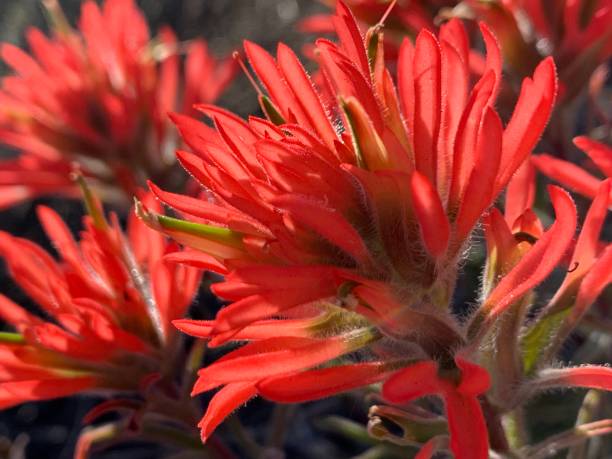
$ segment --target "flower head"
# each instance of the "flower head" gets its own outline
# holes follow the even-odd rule
[[[0,333],[0,407],[4,408],[28,401],[54,398],[85,391],[138,392],[153,374],[163,374],[179,342],[171,321],[183,316],[195,293],[199,282],[199,269],[174,264],[164,258],[181,254],[176,244],[169,242],[133,217],[129,223],[127,236],[120,231],[116,218],[109,224],[93,199],[88,198],[91,215],[84,219],[84,228],[79,243],[75,241],[66,225],[54,211],[46,207],[39,207],[37,211],[39,218],[61,259],[57,261],[40,247],[27,240],[0,232],[0,251],[15,282],[40,307],[40,314],[31,313],[5,296],[0,296],[0,317],[16,330]],[[146,201],[155,207],[155,201],[148,197]]]
[[[476,17],[487,22],[499,37],[506,60],[520,75],[530,74],[542,55],[550,55],[554,57],[559,69],[560,79],[560,95],[563,100],[570,100],[580,92],[598,66],[606,61],[612,54],[612,33],[609,29],[609,24],[612,19],[612,2],[608,0],[592,2],[585,0],[571,0],[560,2],[548,2],[540,0],[528,0],[483,2],[475,0],[464,0],[456,9],[459,15],[465,14]]]
[[[171,30],[165,27],[152,42],[144,17],[132,0],[107,0],[101,8],[93,1],[83,2],[78,31],[70,28],[55,0],[46,2],[53,22],[53,36],[47,37],[38,29],[30,29],[27,34],[31,55],[10,44],[2,44],[0,55],[14,73],[4,79],[0,88],[0,142],[20,150],[19,158],[2,162],[0,178],[3,206],[42,194],[57,192],[78,196],[78,191],[67,176],[75,160],[83,172],[105,193],[103,197],[116,198],[123,190],[129,197],[148,178],[166,181],[174,163],[172,154],[178,143],[176,132],[167,119],[168,111],[190,112],[194,102],[214,102],[233,77],[234,66],[232,61],[216,61],[210,54],[204,41],[196,40],[186,45],[179,43]],[[179,56],[183,51],[186,55],[183,66]]]
[[[472,86],[468,69],[469,43],[461,22],[454,20],[443,26],[438,37],[427,31],[420,32],[414,46],[406,39],[397,61],[398,87],[384,64],[382,31],[372,28],[363,40],[350,11],[341,2],[334,20],[341,43],[317,40],[316,52],[326,90],[314,86],[292,50],[280,43],[276,59],[253,43],[245,42],[246,55],[267,92],[258,94],[266,119],[252,117],[246,122],[220,108],[199,106],[214,121],[212,128],[181,116],[173,117],[192,153],[178,152],[179,160],[205,188],[200,199],[169,193],[151,184],[152,191],[164,202],[191,220],[182,220],[158,214],[141,205],[136,210],[147,224],[200,251],[197,263],[227,275],[224,281],[213,286],[214,293],[232,302],[212,322],[177,321],[179,329],[210,340],[211,347],[233,340],[250,341],[201,371],[194,393],[222,387],[212,400],[201,424],[204,439],[231,410],[258,394],[276,401],[293,402],[318,398],[383,379],[418,360],[436,360],[434,367],[449,389],[431,389],[449,399],[449,414],[467,398],[476,411],[478,392],[460,395],[452,388],[462,382],[462,361],[455,353],[467,344],[462,327],[449,310],[460,260],[473,227],[528,156],[544,128],[553,105],[556,87],[555,69],[551,59],[541,62],[532,78],[526,79],[516,108],[505,129],[493,107],[501,78],[501,59],[496,40],[486,26],[480,26],[488,51],[484,75]],[[368,357],[361,363],[334,364],[338,358],[359,351]],[[567,196],[554,191],[562,216],[568,212]],[[480,433],[478,451],[486,450],[486,434]]]

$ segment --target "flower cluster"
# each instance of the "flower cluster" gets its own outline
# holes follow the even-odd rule
[[[78,31],[72,30],[55,0],[46,0],[46,4],[52,19],[53,36],[49,38],[36,28],[28,30],[27,39],[32,55],[11,44],[2,44],[0,56],[15,73],[3,79],[0,89],[0,142],[21,151],[16,159],[2,162],[0,207],[4,207],[41,194],[59,193],[78,196],[78,191],[68,177],[74,161],[108,200],[129,199],[149,177],[167,183],[174,166],[174,151],[180,144],[175,131],[166,118],[169,111],[189,113],[194,102],[214,102],[232,79],[235,66],[231,60],[217,61],[211,56],[204,41],[196,40],[187,44],[180,43],[170,29],[164,28],[152,42],[145,19],[132,0],[107,0],[101,8],[91,0],[83,3]],[[180,56],[186,54],[183,66]]]
[[[172,362],[181,346],[181,340],[170,321],[184,316],[198,288],[200,277],[200,269],[174,264],[172,258],[180,259],[184,253],[178,246],[148,228],[134,216],[130,219],[126,235],[121,230],[115,215],[109,224],[96,200],[86,187],[87,203],[91,214],[83,220],[84,228],[79,243],[74,240],[70,231],[57,213],[44,205],[37,208],[38,218],[62,260],[58,261],[38,245],[6,233],[0,233],[0,252],[16,284],[37,304],[39,313],[34,313],[0,294],[0,318],[12,326],[15,332],[0,332],[0,407],[5,408],[28,401],[41,400],[70,395],[81,392],[105,394],[150,394],[155,381],[173,381]],[[115,399],[102,405],[92,413],[91,418],[108,409],[126,408],[133,412],[139,411],[144,401],[137,399]],[[157,206],[155,200],[150,196],[143,198],[153,206]]]
[[[0,295],[0,318],[15,330],[0,333],[0,407],[85,392],[111,395],[85,419],[90,423],[109,410],[130,414],[81,435],[75,457],[84,459],[94,443],[140,433],[185,449],[185,455],[210,453],[212,458],[234,457],[214,432],[232,412],[257,396],[279,404],[302,403],[364,388],[374,391],[366,431],[382,448],[377,455],[415,450],[419,459],[450,452],[457,459],[512,457],[544,458],[557,449],[571,448],[575,458],[590,437],[612,433],[612,423],[589,408],[600,390],[612,391],[612,369],[579,358],[580,367],[558,363],[568,339],[585,321],[609,334],[605,290],[612,281],[612,244],[602,236],[612,199],[612,149],[585,135],[573,139],[591,160],[578,167],[557,149],[568,134],[557,130],[538,148],[557,101],[575,97],[610,53],[610,2],[560,1],[549,16],[540,1],[335,1],[335,15],[308,20],[310,30],[333,31],[338,41],[320,38],[308,50],[318,69],[313,79],[290,47],[279,42],[275,56],[249,40],[243,43],[247,64],[235,55],[256,89],[263,116],[245,119],[212,104],[232,74],[233,65],[213,61],[202,42],[181,45],[168,29],[152,42],[143,18],[132,0],[107,0],[101,10],[93,1],[84,2],[79,33],[70,29],[54,1],[46,1],[55,25],[53,40],[34,30],[28,35],[34,58],[6,44],[1,54],[17,74],[5,79],[0,96],[0,140],[24,151],[17,160],[1,163],[2,205],[49,191],[72,194],[75,188],[72,162],[76,160],[88,181],[103,191],[137,196],[125,233],[116,214],[107,219],[95,195],[77,173],[88,213],[79,243],[56,212],[39,206],[38,217],[61,259],[57,260],[27,240],[0,232],[0,251],[15,282],[41,308],[35,313]],[[570,388],[590,389],[573,429],[534,444],[527,429],[527,403],[542,392]],[[187,318],[204,269],[220,275],[210,290],[227,303],[209,321]],[[167,153],[182,146],[175,158],[202,189],[188,193],[175,183]],[[538,172],[589,199],[580,213],[569,192],[554,184],[538,193]],[[266,454],[234,419],[237,437],[255,458]],[[200,405],[189,397],[215,390],[196,429]],[[481,276],[463,286],[482,251]],[[275,414],[274,425],[282,431],[284,420]],[[468,26],[460,17],[484,19]],[[208,123],[192,118],[195,113],[206,115]],[[607,132],[602,125],[594,135],[601,139]],[[360,23],[376,24],[362,34]],[[457,292],[473,289],[463,301]],[[137,188],[146,181],[150,193]],[[206,346],[214,357],[202,357]]]
[[[566,334],[609,281],[609,250],[595,250],[606,209],[605,197],[595,200],[572,257],[581,266],[569,275],[550,306],[537,318],[526,321],[530,293],[561,262],[576,230],[576,211],[569,194],[558,188],[549,188],[557,219],[546,232],[530,208],[529,184],[513,184],[520,191],[509,196],[507,220],[495,209],[486,215],[488,261],[479,309],[453,314],[452,298],[460,264],[473,228],[528,157],[546,125],[554,103],[557,81],[553,61],[546,58],[524,82],[511,119],[504,128],[494,105],[501,81],[501,54],[496,39],[485,24],[480,25],[487,52],[483,76],[471,85],[468,34],[457,19],[443,25],[438,36],[423,30],[414,43],[404,40],[397,62],[397,85],[385,65],[383,32],[374,27],[363,39],[350,11],[340,2],[334,21],[339,44],[319,39],[315,50],[325,86],[323,92],[314,87],[294,53],[281,43],[275,58],[253,43],[245,42],[246,56],[269,95],[259,94],[267,119],[251,118],[246,122],[219,108],[202,106],[215,128],[177,117],[177,126],[193,153],[177,152],[182,164],[206,189],[205,200],[173,194],[150,185],[160,200],[191,219],[187,221],[156,214],[141,204],[136,210],[146,223],[201,253],[196,259],[226,276],[212,291],[231,302],[211,321],[176,321],[177,327],[216,346],[232,341],[249,341],[200,372],[193,394],[218,388],[200,425],[204,440],[229,412],[258,394],[275,402],[302,402],[381,381],[384,400],[401,405],[426,395],[438,394],[444,401],[451,449],[457,458],[488,458],[489,447],[503,451],[502,440],[490,444],[486,425],[523,403],[526,391],[552,359],[542,343],[534,344],[555,315],[557,337]],[[609,388],[611,373],[607,368],[584,368],[577,370],[557,370],[556,384]],[[600,195],[609,195],[609,182],[604,183]],[[359,350],[359,361],[350,358]]]

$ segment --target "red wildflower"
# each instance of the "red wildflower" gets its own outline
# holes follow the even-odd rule
[[[549,154],[542,154],[533,157],[532,161],[541,172],[554,180],[559,182],[573,191],[592,199],[596,196],[603,181],[579,166],[570,162],[556,158]],[[612,148],[606,145],[583,136],[574,138],[575,145],[585,152],[602,173],[605,177],[612,178]],[[608,203],[612,204],[612,194]]]
[[[94,1],[84,1],[78,32],[69,27],[55,1],[49,0],[47,4],[54,22],[53,36],[47,39],[39,29],[31,29],[26,33],[32,56],[10,44],[1,45],[0,56],[15,73],[3,79],[0,91],[0,142],[20,150],[19,158],[1,163],[0,182],[3,196],[0,205],[4,206],[45,193],[61,193],[71,195],[78,193],[68,177],[71,161],[77,161],[85,175],[104,191],[104,197],[115,198],[122,188],[130,196],[149,176],[164,181],[174,161],[171,154],[177,146],[176,132],[165,116],[170,111],[190,112],[194,102],[214,102],[235,73],[232,61],[217,62],[209,53],[205,42],[197,39],[185,47],[186,60],[181,67],[179,55],[183,50],[170,29],[162,29],[156,42],[151,41],[145,19],[132,0],[107,0],[101,9]]]
[[[553,55],[560,70],[563,97],[571,99],[584,87],[597,67],[612,55],[612,32],[609,25],[612,20],[612,0],[602,0],[594,2],[587,0],[572,0],[556,2],[549,2],[542,0],[519,0],[495,2],[483,2],[476,0],[464,0],[456,11],[471,9],[472,14],[488,23],[499,37],[506,60],[521,74],[529,74],[542,55]]]
[[[129,222],[127,238],[119,229],[115,218],[110,225],[90,199],[91,216],[85,218],[80,242],[74,241],[70,231],[55,212],[45,206],[37,209],[39,219],[61,258],[58,262],[38,246],[26,240],[0,232],[0,251],[17,285],[39,305],[42,315],[33,314],[4,296],[0,296],[0,317],[17,331],[0,333],[0,407],[4,408],[24,402],[64,396],[83,391],[138,391],[145,378],[154,373],[163,373],[167,359],[173,358],[174,349],[179,343],[171,321],[184,315],[198,286],[199,276],[197,269],[169,263],[162,258],[167,254],[181,253],[176,246],[134,218]],[[155,201],[147,197],[147,202],[155,207]]]
[[[203,200],[152,189],[161,200],[190,218],[191,222],[156,214],[140,204],[138,211],[143,221],[202,253],[194,263],[228,273],[224,281],[213,286],[214,293],[233,302],[209,322],[178,321],[176,326],[217,346],[234,339],[251,341],[201,371],[194,393],[223,386],[213,399],[201,424],[204,439],[231,410],[258,394],[273,400],[292,402],[318,398],[388,378],[392,373],[425,357],[439,361],[439,385],[430,386],[430,393],[442,393],[447,403],[455,454],[473,433],[480,458],[487,452],[487,434],[482,422],[469,435],[458,422],[459,406],[468,402],[470,413],[481,413],[475,396],[487,389],[461,393],[464,364],[454,354],[466,345],[462,327],[449,310],[460,258],[472,229],[534,147],[549,117],[555,96],[556,80],[552,59],[545,60],[524,84],[514,113],[505,129],[493,108],[501,75],[500,51],[487,26],[480,26],[488,51],[484,76],[471,88],[468,67],[469,44],[461,22],[453,20],[442,27],[438,38],[426,30],[420,33],[414,46],[406,39],[398,59],[398,88],[384,64],[382,31],[374,29],[363,40],[349,10],[340,2],[335,22],[340,43],[317,40],[318,58],[333,105],[327,105],[291,50],[280,43],[276,60],[254,43],[245,42],[246,55],[269,95],[259,94],[267,120],[252,117],[246,122],[220,108],[199,106],[214,122],[214,129],[179,115],[174,118],[185,140],[195,153],[178,152],[181,163],[207,189]],[[545,270],[553,268],[573,234],[571,200],[561,190],[551,191],[561,221],[548,231],[531,258],[545,256],[550,263],[538,270],[531,264],[497,287],[483,309],[493,317],[507,307],[518,290],[532,288]],[[336,364],[336,359],[359,349],[370,358],[358,364]],[[404,352],[409,342],[421,347],[420,353]]]
[[[399,31],[416,35],[422,28],[434,30],[434,20],[438,10],[442,7],[455,5],[457,0],[413,0],[409,1],[397,0],[385,23],[387,28],[393,31]],[[358,20],[367,25],[375,25],[393,2],[389,0],[349,0],[344,3],[355,15]],[[334,16],[323,14],[308,18],[301,23],[301,27],[305,32],[318,33],[335,33]],[[340,2],[333,0],[322,0],[322,2],[332,7]]]

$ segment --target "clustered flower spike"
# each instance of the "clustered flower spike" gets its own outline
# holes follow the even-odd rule
[[[148,177],[166,182],[174,164],[174,150],[179,146],[176,132],[166,116],[171,111],[190,113],[195,102],[214,102],[232,79],[236,67],[230,58],[219,62],[211,56],[203,39],[180,44],[171,30],[165,27],[152,42],[145,19],[133,0],[107,0],[101,8],[92,0],[83,2],[78,31],[69,27],[56,0],[46,0],[54,32],[49,39],[39,29],[31,28],[26,35],[31,55],[11,44],[2,44],[0,56],[14,74],[4,78],[0,87],[0,142],[20,151],[16,159],[1,162],[0,183],[0,208],[43,194],[58,193],[78,197],[78,190],[69,178],[72,162],[77,162],[82,171],[103,194],[103,198],[115,200],[132,196]],[[180,56],[185,53],[183,65]]]
[[[84,229],[77,243],[59,215],[48,207],[37,207],[38,217],[60,257],[59,262],[33,242],[0,232],[0,253],[16,283],[39,306],[41,314],[35,314],[20,306],[4,295],[0,295],[0,318],[12,326],[15,332],[0,332],[0,407],[5,408],[29,401],[66,396],[81,392],[140,393],[154,379],[165,379],[168,359],[172,359],[180,342],[171,321],[183,316],[198,288],[200,273],[199,269],[173,264],[170,258],[182,255],[177,245],[144,225],[134,217],[129,220],[127,236],[123,234],[115,217],[108,222],[90,191],[85,188],[90,215],[84,219]],[[142,198],[155,208],[156,201],[149,195]],[[126,405],[133,408],[136,399]]]
[[[347,6],[339,2],[334,22],[339,43],[318,39],[315,52],[324,87],[314,86],[295,54],[281,42],[275,58],[252,42],[245,42],[245,54],[267,93],[257,91],[266,119],[251,117],[247,122],[220,108],[204,105],[197,107],[212,120],[213,128],[178,115],[173,117],[192,153],[177,152],[182,165],[206,189],[200,199],[166,192],[151,184],[155,196],[189,220],[160,215],[139,203],[136,211],[146,223],[201,253],[184,258],[226,275],[223,281],[212,286],[214,293],[231,302],[211,321],[176,320],[177,328],[217,346],[233,341],[248,342],[200,371],[193,395],[218,388],[200,424],[204,441],[231,411],[257,395],[280,403],[302,402],[382,381],[385,400],[402,404],[427,395],[439,395],[445,403],[451,449],[458,458],[487,458],[490,444],[482,404],[488,408],[503,381],[492,381],[488,371],[497,364],[482,346],[500,335],[508,314],[516,316],[515,328],[523,327],[524,314],[517,312],[518,304],[559,264],[574,235],[577,214],[570,196],[558,187],[549,188],[557,219],[546,232],[534,218],[529,197],[517,196],[510,206],[519,218],[508,224],[498,211],[486,212],[528,157],[547,123],[555,99],[557,83],[553,61],[546,58],[524,82],[512,116],[504,128],[494,106],[501,80],[501,54],[495,38],[484,23],[480,27],[487,51],[484,73],[471,85],[468,38],[462,23],[455,19],[443,25],[438,36],[424,30],[413,44],[405,39],[397,61],[397,85],[385,65],[383,32],[376,26],[363,38]],[[459,264],[472,230],[485,214],[490,252],[487,287],[481,305],[464,325],[450,311]],[[533,377],[520,364],[515,375],[507,401]],[[587,375],[576,385],[609,387],[610,370],[598,369],[606,374],[596,383]],[[590,290],[581,308],[593,302],[600,290]],[[517,234],[529,233],[534,246],[524,244]],[[591,282],[605,286],[601,269]],[[362,358],[357,364],[348,357],[358,350]],[[493,409],[503,412],[511,407],[498,403]],[[592,230],[584,238],[597,238],[600,230]],[[601,205],[594,211],[601,218]]]
[[[76,444],[75,459],[85,459],[96,444],[138,436],[183,449],[179,453],[235,457],[213,432],[234,410],[257,396],[276,403],[302,403],[366,387],[374,391],[366,433],[381,441],[379,453],[411,445],[420,459],[451,452],[456,459],[543,458],[560,449],[580,447],[591,437],[612,433],[612,419],[600,419],[592,406],[602,390],[612,391],[612,368],[597,365],[563,366],[556,361],[569,337],[585,322],[606,329],[604,291],[612,281],[612,243],[601,238],[612,201],[612,149],[584,135],[573,140],[590,158],[583,168],[548,154],[531,155],[553,115],[555,99],[570,100],[589,78],[591,103],[604,86],[602,61],[610,57],[612,0],[522,1],[335,1],[335,15],[307,22],[309,29],[335,33],[337,40],[319,39],[307,51],[318,67],[312,80],[293,50],[280,42],[275,56],[248,40],[243,49],[254,76],[237,51],[234,56],[255,87],[263,116],[244,119],[212,104],[233,75],[234,63],[214,61],[201,40],[182,45],[167,28],[153,40],[134,0],[84,1],[78,31],[71,28],[55,0],[44,0],[52,23],[52,39],[33,29],[27,36],[32,55],[5,44],[0,54],[14,72],[0,86],[0,142],[21,150],[18,158],[0,163],[0,207],[51,191],[71,195],[81,188],[87,213],[78,242],[56,212],[38,206],[38,218],[56,250],[58,260],[33,243],[0,231],[0,254],[19,288],[40,307],[36,312],[0,294],[0,319],[13,330],[0,332],[0,408],[78,393],[112,395],[83,419],[88,425],[112,410],[116,419],[85,430]],[[524,430],[528,400],[544,391],[589,388],[574,428],[532,445]],[[224,276],[210,289],[227,303],[210,321],[186,318],[204,269]],[[486,254],[477,298],[457,300],[463,264],[471,265],[480,237]],[[554,184],[546,189],[554,215],[536,204],[536,171],[592,200],[582,219],[569,193]],[[138,196],[124,234],[117,214],[107,218],[89,182],[107,198]],[[185,145],[175,156],[200,189],[180,190],[174,179],[172,150]],[[232,349],[201,369],[205,349],[229,345]],[[555,124],[544,142],[553,154],[565,138]],[[270,445],[282,438],[283,409],[275,413]],[[215,390],[197,427],[199,402],[189,397]],[[257,442],[238,432],[252,454],[259,456]],[[458,17],[486,19],[467,27]],[[502,81],[502,61],[509,63],[509,80]],[[190,117],[198,112],[208,117],[208,125]],[[356,18],[373,26],[363,35]],[[602,139],[606,125],[591,133]],[[471,48],[476,37],[484,54]],[[589,173],[597,167],[605,178]]]

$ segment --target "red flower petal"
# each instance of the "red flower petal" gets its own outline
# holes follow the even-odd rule
[[[198,425],[201,430],[201,438],[204,443],[207,440],[222,421],[228,416],[237,408],[244,404],[249,400],[258,394],[252,382],[239,382],[226,385],[214,395],[208,405],[206,413]]]
[[[411,183],[411,192],[412,202],[419,224],[423,241],[428,251],[433,258],[439,258],[446,250],[450,236],[450,225],[436,189],[426,177],[417,171],[412,174]]]
[[[384,384],[382,388],[382,394],[385,399],[393,403],[403,404],[422,397],[438,393],[447,385],[438,378],[438,371],[437,364],[432,361],[424,361],[416,363],[393,374]]]
[[[573,237],[576,226],[576,210],[573,202],[569,194],[560,188],[551,186],[549,190],[555,211],[556,219],[552,226],[511,271],[503,278],[485,301],[482,307],[482,311],[487,311],[489,320],[499,316],[509,306],[547,277],[560,261]]]
[[[211,365],[202,369],[198,372],[199,378],[191,394],[196,394],[224,384],[243,381],[257,381],[276,375],[281,375],[307,369],[333,359],[354,349],[343,336],[325,339],[317,339],[293,337],[271,338],[247,344],[241,348],[228,354]]]
[[[488,436],[488,432],[485,420],[478,400],[475,396],[464,395],[456,391],[451,390],[444,393],[444,400],[445,404],[450,436],[450,446],[455,458],[456,459],[488,459],[489,455]]]
[[[257,384],[258,391],[261,396],[270,400],[281,403],[297,403],[324,398],[335,394],[375,383],[385,378],[387,374],[385,364],[378,362],[370,362],[351,365],[345,365],[313,370],[285,376],[267,378]]]

